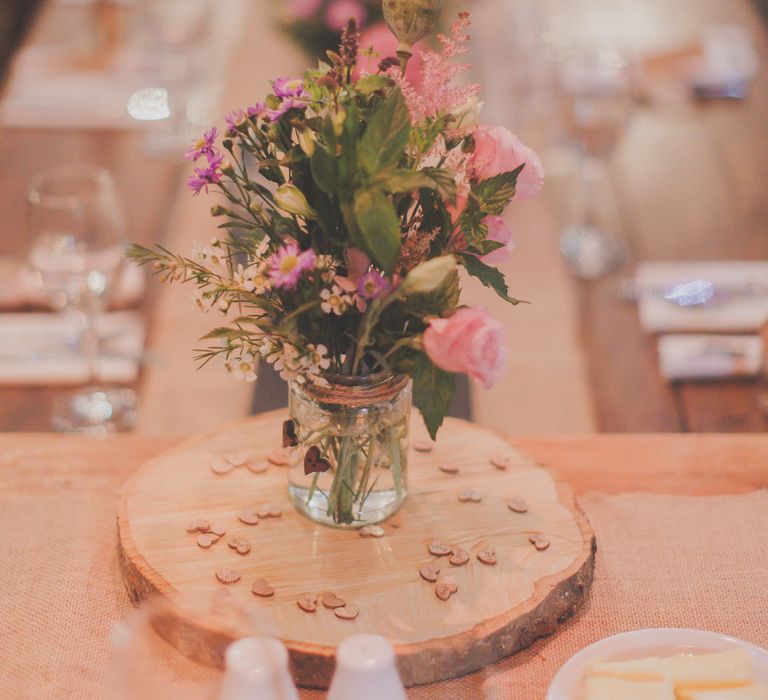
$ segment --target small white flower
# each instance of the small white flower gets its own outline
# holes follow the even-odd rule
[[[232,374],[235,378],[249,382],[255,381],[257,377],[257,360],[249,353],[244,353],[238,358],[232,358],[230,361],[233,368]]]
[[[328,352],[327,347],[321,344],[319,345],[310,344],[306,346],[309,352],[306,357],[308,364],[308,372],[312,374],[319,374],[321,371],[326,370],[330,367],[330,358],[326,357]]]
[[[193,301],[198,311],[202,312],[206,312],[208,309],[207,302],[205,298],[204,293],[200,288],[194,290],[192,294]]]
[[[326,288],[321,291],[320,296],[322,300],[321,305],[321,309],[326,313],[334,313],[339,316],[344,313],[352,302],[352,298],[347,294],[335,283],[330,290]]]

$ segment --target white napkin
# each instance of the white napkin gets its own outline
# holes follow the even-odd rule
[[[667,335],[659,338],[658,345],[660,368],[662,375],[669,380],[719,378],[755,376],[760,373],[763,365],[763,355],[764,351],[762,337],[752,336],[700,334],[686,334],[684,335]]]
[[[0,256],[0,309],[12,310],[26,307],[47,308],[50,304],[43,289],[32,271],[26,268],[15,258]],[[110,299],[110,308],[125,308],[138,303],[143,297],[146,280],[145,272],[135,264],[124,265]]]
[[[747,261],[723,262],[654,262],[642,263],[638,266],[635,276],[641,325],[646,332],[655,333],[682,331],[745,332],[756,332],[768,321],[768,263]],[[725,299],[700,306],[682,307],[664,298],[664,294],[682,281],[706,280],[712,283],[714,289],[723,293]]]
[[[88,378],[87,363],[78,351],[77,344],[79,319],[73,315],[50,313],[0,313],[0,385],[75,385],[85,383]],[[101,354],[98,370],[100,380],[109,383],[131,383],[137,379],[144,346],[144,323],[139,312],[114,312],[103,315],[99,320],[98,327],[101,340]]]

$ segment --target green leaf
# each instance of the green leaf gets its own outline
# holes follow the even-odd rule
[[[394,207],[385,194],[379,190],[371,189],[364,189],[356,192],[354,199],[354,214],[364,250],[375,264],[386,272],[391,273],[397,260],[399,252],[401,239],[400,232],[400,221],[396,214]]]
[[[376,91],[385,89],[392,84],[392,79],[385,75],[374,74],[361,77],[355,84],[355,90],[362,95],[369,95]]]
[[[460,295],[460,287],[458,270],[453,270],[434,291],[423,294],[415,294],[409,297],[407,301],[408,312],[422,317],[435,316],[445,317],[458,306]]]
[[[319,189],[329,195],[333,195],[336,191],[338,187],[338,165],[336,159],[323,147],[318,143],[311,159],[311,170],[314,181]]]
[[[414,356],[412,369],[409,373],[413,379],[413,397],[414,403],[421,413],[430,436],[434,439],[448,412],[455,390],[455,375],[436,367],[425,354],[419,353]]]
[[[514,170],[503,173],[478,183],[473,192],[478,204],[479,209],[486,214],[495,215],[501,215],[513,198],[515,194],[517,178],[525,165],[525,163]]]
[[[374,177],[373,184],[377,185],[388,192],[395,193],[409,192],[423,188],[435,190],[444,198],[449,200],[454,198],[456,189],[453,175],[440,168],[426,168],[419,171],[404,169],[391,169],[382,171]]]
[[[424,188],[434,189],[436,185],[433,179],[419,171],[404,169],[391,169],[380,172],[371,183],[391,193],[397,193],[408,192]]]
[[[470,275],[480,280],[484,286],[494,289],[499,296],[503,299],[514,305],[527,302],[510,297],[504,275],[499,270],[484,263],[476,256],[469,254],[463,254],[460,258],[465,268]]]
[[[487,238],[487,227],[483,222],[484,216],[480,210],[476,199],[473,197],[469,199],[464,210],[459,218],[458,225],[463,234],[467,244],[471,247],[477,247]]]
[[[355,103],[351,102],[348,107],[340,139],[341,153],[338,165],[339,179],[339,189],[349,191],[358,172],[358,151],[360,126],[359,111]]]
[[[408,111],[400,89],[396,89],[385,99],[381,103],[371,118],[367,128],[360,142],[358,155],[360,164],[369,174],[374,175],[380,171],[397,166],[402,157],[410,135],[410,121]]]

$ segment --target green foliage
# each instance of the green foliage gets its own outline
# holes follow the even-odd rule
[[[396,214],[393,205],[382,191],[377,189],[364,189],[356,192],[354,202],[354,213],[364,250],[368,253],[372,261],[388,273],[392,273],[400,247],[400,221]]]
[[[409,368],[408,373],[413,377],[413,398],[414,404],[420,412],[430,436],[434,439],[448,412],[455,392],[455,375],[436,367],[424,353],[419,352],[412,355],[405,364]]]
[[[499,270],[484,263],[477,256],[470,254],[465,254],[460,256],[462,263],[469,274],[481,281],[484,286],[492,288],[504,300],[514,305],[527,302],[516,299],[510,296],[504,276]]]
[[[407,108],[400,89],[394,89],[379,105],[371,118],[359,145],[359,164],[370,176],[385,170],[396,167],[402,159],[410,134],[410,122]]]

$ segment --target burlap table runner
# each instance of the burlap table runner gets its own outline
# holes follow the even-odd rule
[[[161,642],[143,640],[116,655],[109,637],[112,623],[132,616],[132,609],[118,576],[114,554],[116,495],[123,473],[89,469],[70,475],[32,470],[0,474],[0,626],[0,698],[183,698],[187,700],[211,696],[218,674],[183,660]],[[595,530],[599,546],[595,581],[588,605],[556,634],[513,658],[456,681],[413,689],[408,696],[419,700],[477,698],[535,700],[542,698],[554,673],[572,654],[595,640],[619,632],[648,626],[685,626],[724,632],[768,648],[768,491],[744,495],[697,498],[647,495],[588,495],[579,501]],[[304,698],[322,698],[323,693],[302,692]]]

